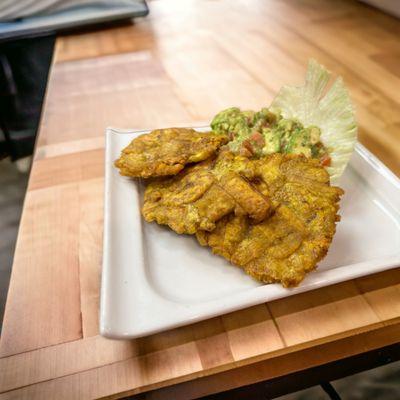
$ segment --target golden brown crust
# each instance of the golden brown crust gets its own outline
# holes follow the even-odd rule
[[[221,255],[244,269],[246,273],[265,283],[280,282],[286,287],[298,285],[304,278],[305,274],[315,268],[317,264],[326,254],[335,232],[335,224],[339,219],[338,213],[340,196],[344,193],[341,188],[329,186],[329,175],[317,162],[300,156],[273,154],[258,161],[257,172],[259,180],[255,185],[261,192],[270,197],[274,211],[271,217],[258,224],[249,223],[248,218],[230,215],[219,221],[212,232],[196,232],[200,244],[210,246],[214,253]]]
[[[234,156],[229,152],[221,152],[215,160],[211,159],[187,168],[172,178],[151,182],[146,188],[142,213],[147,222],[155,221],[160,224],[165,224],[178,233],[194,234],[198,230],[212,231],[215,227],[216,222],[233,211],[236,215],[249,215],[253,221],[261,221],[269,214],[270,204],[269,199],[253,186],[248,179],[254,172],[255,163],[240,156]]]
[[[120,169],[121,175],[146,178],[171,175],[175,175],[184,168],[186,164],[197,162],[204,160],[215,154],[215,153],[220,146],[226,143],[228,139],[224,136],[208,132],[203,133],[187,128],[170,128],[155,130],[150,133],[141,135],[133,140],[122,152],[120,158],[115,161],[115,166]]]

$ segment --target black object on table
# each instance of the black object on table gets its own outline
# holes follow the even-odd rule
[[[9,155],[14,160],[31,155],[33,150],[42,107],[55,40],[55,35],[40,37],[34,37],[5,42],[0,44],[0,128],[5,139],[0,142],[0,154]]]
[[[113,24],[117,21],[126,21],[134,17],[145,16],[149,12],[146,2],[142,0],[134,0],[121,4],[111,2],[98,5],[95,1],[92,6],[74,7],[49,14],[37,15],[8,22],[0,22],[0,159],[8,155],[14,160],[31,155],[33,151],[53,52],[56,35],[62,33],[66,33],[87,27],[97,27],[98,25]]]
[[[0,22],[0,41],[9,40],[13,40],[39,35],[52,34],[64,32],[79,28],[135,18],[145,16],[150,12],[145,0],[132,0],[118,1],[112,0],[99,2],[94,0],[92,1],[72,2],[70,6],[59,1],[54,0],[51,2],[46,2],[41,9],[40,4],[33,4],[32,13],[39,5],[40,14],[36,11],[31,15],[29,15],[29,9],[23,9],[21,5],[21,10],[14,15],[14,20],[4,22]],[[18,18],[18,15],[27,15],[22,18]],[[13,10],[16,7],[10,6]]]

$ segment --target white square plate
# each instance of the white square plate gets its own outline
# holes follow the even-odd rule
[[[260,303],[288,296],[395,267],[400,265],[400,180],[359,143],[339,185],[346,191],[341,202],[341,219],[327,257],[320,264],[317,270],[309,274],[299,287],[287,289],[278,284],[262,285],[246,275],[241,269],[231,266],[225,259],[211,254],[210,249],[200,246],[193,236],[179,235],[165,227],[144,222],[140,214],[143,188],[139,181],[120,176],[113,163],[122,150],[133,138],[148,131],[123,131],[109,128],[106,134],[104,246],[101,295],[100,332],[106,337],[123,339],[143,336],[202,320]],[[202,132],[208,128],[197,128]]]

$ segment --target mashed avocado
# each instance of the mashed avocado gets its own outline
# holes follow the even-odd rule
[[[312,126],[305,128],[299,121],[292,119],[285,119],[280,115],[272,112],[265,107],[258,112],[250,111],[242,111],[238,108],[234,107],[223,111],[216,115],[211,123],[211,126],[214,132],[228,135],[230,138],[229,146],[231,150],[247,156],[259,156],[278,152],[281,153],[302,154],[308,157],[316,158],[320,159],[323,165],[329,165],[329,158],[327,150],[320,140],[321,131],[318,127]]]

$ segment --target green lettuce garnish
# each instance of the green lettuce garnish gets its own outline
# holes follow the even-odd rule
[[[299,120],[304,127],[317,126],[321,131],[321,141],[328,150],[331,160],[331,164],[327,169],[331,177],[331,182],[336,182],[343,172],[352,154],[357,138],[357,127],[354,109],[351,103],[350,97],[341,77],[337,78],[328,91],[327,88],[332,74],[314,60],[309,60],[305,84],[299,87],[286,86],[282,87],[271,105],[270,110],[274,112],[281,113],[284,118]]]

